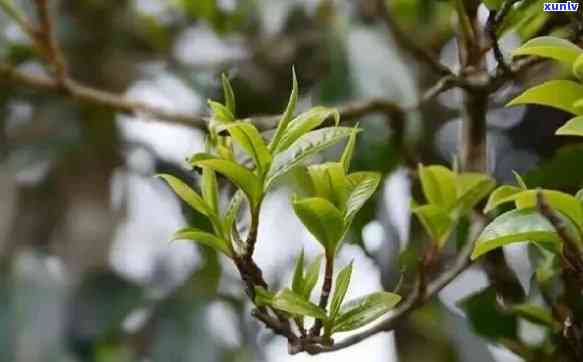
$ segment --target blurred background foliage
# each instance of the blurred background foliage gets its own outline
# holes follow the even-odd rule
[[[263,330],[249,315],[249,307],[233,267],[210,250],[185,243],[166,243],[172,232],[180,226],[201,224],[201,218],[183,206],[153,174],[164,171],[193,182],[198,176],[185,169],[184,158],[201,149],[204,134],[191,128],[167,125],[143,115],[120,115],[106,109],[0,82],[0,362],[82,361],[320,361],[364,358],[368,361],[515,361],[516,355],[487,343],[485,338],[523,333],[527,342],[536,344],[538,329],[503,315],[499,324],[493,305],[483,302],[494,298],[488,289],[482,299],[465,299],[463,310],[456,303],[487,285],[482,271],[473,268],[440,295],[439,300],[419,310],[390,335],[378,336],[352,349],[321,357],[287,356],[284,343]],[[380,20],[375,1],[321,0],[63,0],[54,2],[58,38],[63,48],[74,80],[174,110],[207,115],[206,98],[221,99],[220,74],[226,71],[236,89],[238,117],[278,113],[285,107],[291,82],[291,68],[294,64],[301,85],[300,109],[319,104],[334,105],[375,96],[412,106],[439,77],[403,52]],[[353,169],[381,170],[386,177],[383,188],[356,219],[341,260],[356,259],[357,270],[350,293],[356,295],[381,288],[394,289],[404,269],[403,289],[410,287],[407,265],[425,239],[418,224],[409,217],[409,198],[416,190],[407,169],[418,162],[450,163],[457,150],[460,94],[452,89],[398,122],[380,115],[358,119],[364,131],[359,137]],[[494,95],[488,117],[492,173],[501,182],[511,181],[512,169],[525,174],[527,184],[573,191],[583,183],[583,169],[576,164],[583,151],[569,139],[550,136],[567,117],[558,111],[536,107],[501,108],[506,100],[526,86],[567,72],[555,66],[543,65]],[[293,178],[270,197],[263,214],[258,260],[271,284],[280,285],[288,281],[293,260],[303,246],[313,256],[317,251],[287,205],[291,189],[302,181]],[[387,3],[399,27],[455,70],[457,57],[451,2],[428,0],[392,0]],[[560,35],[569,20],[543,15],[541,1],[525,1],[532,4],[507,25],[501,45],[506,52],[534,35],[552,32]],[[0,13],[0,60],[32,74],[45,74],[39,55],[19,27]],[[507,255],[511,268],[525,280],[533,273],[528,259]],[[15,1],[27,13],[34,13],[30,0]]]

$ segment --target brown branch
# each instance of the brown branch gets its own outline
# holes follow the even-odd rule
[[[55,75],[57,80],[60,84],[64,84],[67,74],[65,59],[62,50],[57,41],[54,32],[54,28],[49,6],[49,0],[35,0],[36,7],[39,26],[33,33],[33,38],[38,46],[43,52],[48,61],[54,68]]]
[[[332,287],[332,282],[334,266],[334,257],[326,255],[325,268],[325,274],[320,297],[319,306],[321,309],[326,310],[328,303],[329,298]],[[316,319],[315,323],[310,332],[310,336],[318,336],[322,327],[323,323],[322,319]]]

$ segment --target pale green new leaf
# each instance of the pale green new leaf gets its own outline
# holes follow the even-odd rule
[[[257,129],[253,124],[245,122],[237,122],[227,126],[226,129],[234,140],[242,147],[245,152],[251,156],[261,173],[268,169],[271,162],[271,155],[261,135]]]
[[[285,150],[295,142],[299,138],[305,134],[321,125],[327,118],[334,117],[336,127],[339,123],[340,115],[337,109],[318,106],[320,107],[315,107],[301,114],[291,121],[285,131],[282,138],[274,152],[279,153]]]
[[[317,197],[312,198],[294,199],[292,203],[295,212],[304,225],[310,232],[323,246],[328,256],[333,256],[343,234],[344,224],[342,215],[338,209],[329,201],[325,199]]]
[[[317,283],[319,278],[320,272],[323,257],[324,256],[320,255],[314,259],[308,266],[304,278],[304,282],[303,289],[301,294],[304,298],[310,300],[311,294]]]
[[[343,127],[328,127],[309,132],[301,137],[285,151],[275,155],[270,169],[267,175],[265,185],[266,191],[279,178],[295,167],[299,165],[310,157],[330,146],[349,136],[353,132],[353,128]]]
[[[255,289],[255,299],[254,301],[257,306],[260,307],[272,304],[275,296],[275,294],[271,292],[260,286],[255,286],[254,291]]]
[[[484,229],[476,242],[471,258],[473,260],[488,252],[508,244],[527,241],[538,243],[545,243],[554,250],[560,250],[561,246],[561,240],[553,226],[546,218],[541,215],[534,209],[517,209],[505,213],[495,219]],[[569,232],[577,238],[578,233],[575,225],[566,218],[562,218],[568,228]]]
[[[374,172],[358,172],[348,175],[348,177],[352,185],[352,189],[348,197],[346,204],[347,204],[344,219],[347,228],[349,227],[355,215],[371,197],[377,189],[381,179],[380,173]]]
[[[528,104],[535,104],[553,107],[575,114],[577,114],[577,110],[574,103],[583,97],[583,85],[574,81],[564,80],[553,80],[527,90],[519,96],[511,101],[508,105],[509,106]]]
[[[446,210],[435,204],[428,204],[421,206],[415,207],[411,210],[419,219],[426,231],[437,244],[440,248],[444,246],[454,226],[454,221]]]
[[[454,205],[457,198],[456,183],[455,181],[456,177],[455,173],[445,167],[438,165],[428,166],[426,167],[420,164],[418,167],[418,171],[424,195],[428,202],[432,204],[438,205],[443,208],[448,209]]]
[[[230,111],[232,115],[236,115],[236,107],[235,96],[230,82],[227,76],[223,72],[222,77],[222,82],[226,108]]]
[[[512,172],[518,186],[524,190],[527,190],[528,188],[528,187],[525,182],[521,175],[517,172],[513,170]]]
[[[334,320],[338,314],[347,292],[350,283],[353,266],[353,262],[352,262],[341,270],[336,279],[334,289],[330,306],[329,319]]]
[[[456,182],[458,197],[455,204],[456,208],[463,212],[469,211],[479,202],[490,193],[495,186],[495,181],[490,177],[484,174],[474,173],[464,173],[457,176]]]
[[[578,46],[567,40],[555,37],[546,36],[535,38],[530,40],[512,52],[512,56],[527,55],[534,55],[552,59],[567,63],[571,66],[573,64],[579,55],[583,54],[583,49],[579,48]]]
[[[297,294],[302,295],[304,286],[304,250],[302,250],[296,261],[296,262],[293,274],[291,289]]]
[[[346,173],[348,173],[350,166],[351,160],[352,160],[356,144],[356,140],[358,133],[358,123],[354,128],[353,132],[350,136],[348,141],[342,154],[340,163],[342,164]]]
[[[332,332],[344,332],[357,329],[373,321],[382,316],[392,309],[400,302],[401,298],[399,295],[387,292],[376,292],[350,301],[343,306],[339,315],[334,322]]]
[[[315,196],[330,200],[342,213],[346,205],[346,201],[351,190],[350,184],[343,167],[340,163],[336,162],[326,162],[328,163],[312,165],[308,167],[308,173]]]
[[[201,186],[202,196],[204,200],[214,214],[219,215],[219,192],[217,180],[215,172],[211,168],[203,167],[202,172],[202,179]]]
[[[297,316],[308,316],[323,320],[327,319],[325,311],[323,309],[299,295],[288,289],[283,289],[282,291],[278,292],[272,300],[271,305],[275,308]]]
[[[576,78],[580,79],[579,80],[583,81],[583,48],[582,50],[582,54],[579,55],[573,64],[572,71]]]
[[[569,217],[574,222],[583,230],[583,207],[579,201],[573,196],[563,192],[552,190],[542,190],[545,201],[554,209]],[[516,206],[521,209],[532,208],[536,207],[537,203],[537,196],[538,190],[529,190],[516,195]]]
[[[204,167],[208,167],[225,176],[245,193],[248,198],[253,210],[258,205],[262,197],[262,184],[260,179],[248,169],[232,161],[221,159],[213,155],[203,153],[199,153],[192,157],[189,161],[192,166]]]
[[[172,240],[191,240],[210,247],[216,250],[221,252],[230,257],[232,257],[232,249],[229,242],[215,235],[201,230],[196,228],[186,228],[180,230],[176,232],[172,238]]]
[[[178,196],[190,206],[195,210],[199,212],[204,215],[208,216],[213,214],[212,210],[198,193],[193,190],[189,186],[179,179],[171,175],[165,174],[160,174],[156,176],[166,181],[176,194]]]
[[[583,136],[583,116],[580,116],[573,118],[568,121],[561,127],[557,130],[555,134],[559,135],[572,136]]]
[[[232,112],[228,108],[221,104],[215,101],[209,100],[208,103],[211,108],[212,112],[212,118],[220,124],[225,124],[234,122],[235,118]]]
[[[276,131],[269,145],[269,150],[274,151],[278,146],[287,128],[293,117],[295,111],[298,95],[298,84],[295,69],[292,68],[293,79],[292,82],[292,89],[288,103],[285,111],[278,123]]]
[[[520,193],[524,191],[523,189],[515,186],[507,185],[502,185],[492,192],[484,209],[484,213],[488,213],[500,205],[510,201],[515,200],[516,196]]]

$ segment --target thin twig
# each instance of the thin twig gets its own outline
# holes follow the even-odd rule
[[[54,33],[54,23],[50,13],[49,0],[35,0],[39,24],[39,28],[34,33],[34,40],[36,40],[38,47],[42,49],[48,61],[54,68],[55,75],[57,80],[60,84],[64,84],[67,74],[66,65],[63,53]]]

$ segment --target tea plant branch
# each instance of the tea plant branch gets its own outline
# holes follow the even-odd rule
[[[43,52],[49,63],[53,66],[57,82],[64,84],[66,77],[66,64],[62,49],[58,43],[54,33],[53,19],[50,14],[49,0],[35,0],[38,20],[39,24],[38,28],[33,31],[33,38],[37,45]]]
[[[332,281],[334,269],[334,255],[326,255],[325,260],[325,268],[324,281],[322,286],[319,304],[320,308],[326,310],[328,303],[329,298],[332,287]],[[323,323],[322,319],[317,319],[314,324],[314,325],[310,331],[310,336],[318,336],[322,327]]]
[[[494,56],[498,64],[498,71],[504,74],[511,73],[511,70],[505,60],[499,44],[497,32],[500,25],[512,8],[513,4],[517,2],[517,0],[505,0],[502,4],[499,10],[491,10],[486,25],[486,33],[490,40]]]
[[[470,256],[474,247],[476,237],[480,232],[485,224],[484,218],[480,217],[476,217],[475,228],[451,265],[447,268],[436,278],[426,284],[418,278],[416,286],[408,297],[394,310],[390,316],[375,326],[339,341],[330,346],[316,345],[305,346],[304,351],[310,354],[318,354],[336,351],[347,348],[354,345],[379,333],[391,331],[397,326],[399,322],[405,318],[412,312],[429,301],[434,297],[446,286],[471,265]],[[293,351],[297,353],[303,351]]]

